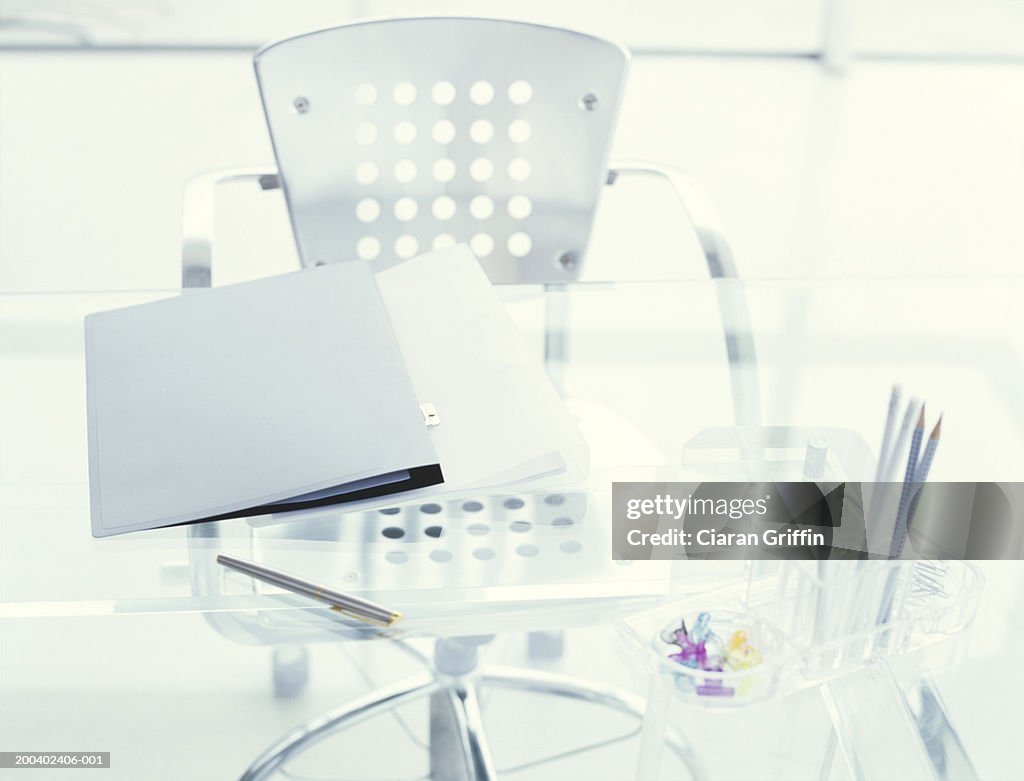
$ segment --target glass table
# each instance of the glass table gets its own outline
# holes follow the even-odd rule
[[[347,624],[324,609],[225,571],[213,562],[218,551],[251,558],[371,597],[405,614],[392,639],[437,638],[595,626],[679,594],[729,587],[742,577],[741,562],[612,562],[609,495],[613,480],[690,480],[730,473],[730,449],[717,445],[734,425],[731,377],[718,309],[722,293],[746,299],[757,356],[756,366],[740,367],[761,395],[761,424],[808,436],[825,435],[841,453],[842,479],[870,481],[892,383],[926,400],[931,414],[944,413],[942,445],[931,473],[934,480],[1020,481],[1024,467],[1024,278],[836,280],[582,284],[563,289],[504,287],[501,292],[530,345],[543,355],[545,300],[558,295],[568,336],[566,359],[552,367],[591,445],[593,468],[587,483],[454,496],[358,513],[326,511],[286,523],[274,518],[242,519],[94,540],[89,531],[82,319],[86,314],[178,294],[171,290],[0,295],[0,619],[12,638],[36,623],[65,628],[117,616],[201,616],[211,635],[251,645],[295,645],[376,637],[380,631]],[[980,666],[1024,633],[1020,603],[985,595],[979,620]],[[975,740],[983,750],[971,752],[980,776],[997,777],[1022,768],[987,732]],[[4,689],[9,693],[41,684],[22,670],[31,662],[24,648],[3,644]],[[1010,562],[988,566],[997,581],[1020,593],[1021,568]],[[1024,697],[1024,676],[999,673],[1000,697]],[[57,666],[87,651],[72,645],[49,653]],[[974,666],[969,675],[939,680],[963,702],[959,680],[978,680]],[[80,734],[67,725],[54,737],[74,744]]]

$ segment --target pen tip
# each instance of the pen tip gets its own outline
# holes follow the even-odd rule
[[[939,439],[941,431],[942,415],[940,414],[939,418],[930,436],[931,439],[935,440]]]
[[[922,404],[917,424],[917,427],[923,429],[925,425],[925,405],[923,402]]]

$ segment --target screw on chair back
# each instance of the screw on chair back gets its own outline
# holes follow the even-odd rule
[[[256,57],[257,77],[301,261],[305,266],[362,258],[388,264],[449,243],[468,242],[494,283],[567,283],[578,277],[601,187],[606,183],[608,152],[627,71],[628,52],[611,42],[571,31],[512,21],[468,18],[422,18],[362,22],[303,35],[266,46]]]

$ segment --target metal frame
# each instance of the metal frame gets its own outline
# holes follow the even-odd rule
[[[358,724],[380,713],[431,694],[441,689],[441,683],[428,673],[402,680],[385,688],[316,716],[291,730],[264,751],[240,777],[242,781],[255,781],[268,778],[291,757],[338,730]]]
[[[488,748],[479,705],[481,690],[491,688],[522,690],[581,701],[613,709],[640,719],[645,707],[644,699],[625,690],[600,683],[557,674],[497,666],[485,666],[479,671],[451,677],[426,673],[403,680],[319,715],[292,729],[262,753],[241,775],[241,781],[266,781],[291,758],[330,735],[397,707],[430,696],[433,704],[443,703],[447,711],[447,735],[435,746],[438,734],[432,723],[431,781],[494,781],[498,776]],[[672,733],[666,743],[687,767],[693,781],[703,781],[706,775],[693,749],[679,735]],[[451,764],[452,755],[461,758],[461,764]]]
[[[255,182],[264,190],[280,189],[281,184],[277,172],[271,167],[246,167],[209,172],[190,179],[186,184],[183,207],[182,285],[186,289],[211,287],[216,191],[220,185],[231,182]],[[692,226],[700,243],[709,275],[714,280],[739,280],[735,259],[713,200],[700,183],[682,171],[668,164],[640,161],[611,161],[607,176],[607,185],[615,185],[622,178],[656,177],[667,181],[675,191],[684,214]],[[735,422],[737,426],[755,426],[761,423],[760,400],[756,353],[745,293],[739,283],[716,284],[720,314],[727,351]],[[563,370],[569,356],[567,299],[559,291],[572,283],[545,285],[545,362],[555,386],[564,393]]]
[[[280,189],[281,183],[277,171],[270,166],[260,167],[255,166],[222,169],[197,175],[186,182],[183,203],[182,285],[186,288],[207,287],[211,286],[216,190],[220,185],[232,182],[255,182],[264,190]],[[693,226],[702,248],[711,278],[739,278],[737,268],[721,219],[709,193],[699,182],[676,167],[663,163],[625,160],[610,162],[607,178],[607,185],[614,185],[622,176],[655,177],[666,180],[673,188],[688,219]]]
[[[715,280],[740,280],[732,249],[727,240],[723,222],[709,193],[698,181],[681,170],[668,164],[643,161],[612,161],[609,166],[608,185],[614,185],[620,177],[631,176],[660,178],[671,185],[700,243],[710,277]],[[721,320],[727,351],[735,422],[737,426],[756,426],[761,424],[760,399],[756,353],[745,292],[738,283],[716,285]]]
[[[186,289],[210,287],[212,283],[212,265],[216,195],[217,189],[220,185],[231,182],[258,182],[262,190],[278,189],[280,185],[276,170],[268,168],[244,167],[219,170],[205,173],[192,177],[186,182],[183,200],[182,229],[182,287]]]

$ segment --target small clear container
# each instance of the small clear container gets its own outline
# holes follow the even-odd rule
[[[679,652],[680,648],[666,640],[666,636],[678,628],[683,619],[691,626],[699,611],[683,605],[671,604],[633,616],[620,622],[620,634],[631,648],[631,654],[642,654],[648,671],[659,684],[675,696],[693,704],[708,707],[729,707],[764,699],[774,694],[782,662],[788,657],[783,638],[771,624],[737,605],[737,610],[714,609],[710,629],[724,645],[736,631],[744,631],[749,646],[757,651],[760,660],[750,666],[739,669],[708,670],[689,666],[669,658],[671,654]]]

